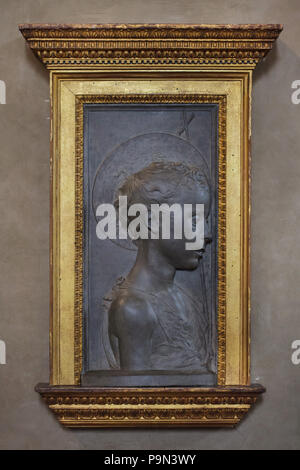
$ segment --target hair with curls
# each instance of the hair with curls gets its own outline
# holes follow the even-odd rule
[[[126,180],[119,188],[117,194],[117,198],[115,202],[115,207],[118,208],[118,196],[127,196],[128,205],[137,204],[143,204],[149,208],[151,204],[174,203],[176,202],[176,195],[179,186],[186,187],[190,187],[192,182],[198,184],[202,190],[207,190],[210,196],[210,187],[206,177],[197,167],[193,167],[181,162],[152,162],[149,166],[129,176]]]

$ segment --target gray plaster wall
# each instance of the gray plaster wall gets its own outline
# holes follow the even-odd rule
[[[5,81],[7,89],[6,104],[0,105],[0,339],[5,341],[7,349],[7,365],[0,365],[0,449],[279,449],[300,449],[300,367],[291,363],[291,342],[300,338],[299,301],[300,262],[299,253],[300,207],[300,106],[291,103],[291,83],[300,77],[300,0],[15,0],[0,0],[0,79]],[[35,383],[48,381],[48,314],[49,282],[48,266],[49,174],[49,100],[48,73],[28,49],[16,26],[23,22],[60,23],[150,22],[201,23],[283,23],[285,28],[275,48],[255,72],[253,96],[252,175],[252,381],[264,384],[268,389],[264,397],[236,430],[177,429],[87,430],[66,430],[61,427],[34,391]]]

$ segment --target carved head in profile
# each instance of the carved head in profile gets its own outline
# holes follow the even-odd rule
[[[158,223],[158,229],[153,239],[153,205],[171,207],[176,204],[180,208],[190,205],[189,217],[191,226],[195,217],[193,210],[197,205],[201,205],[206,220],[209,214],[211,198],[209,185],[204,174],[197,169],[182,163],[168,162],[155,162],[127,178],[117,192],[117,203],[120,196],[126,196],[129,209],[135,204],[145,209],[144,228],[151,232],[151,236],[134,240],[138,248],[136,261],[126,278],[113,288],[113,292],[108,296],[109,306],[104,318],[103,342],[110,367],[128,370],[182,370],[207,371],[208,350],[207,345],[207,319],[204,298],[200,295],[198,300],[193,298],[189,293],[174,282],[176,270],[191,270],[197,268],[200,259],[205,248],[205,241],[200,250],[187,249],[186,243],[191,240],[186,238],[184,229],[179,238],[173,212],[168,212],[170,229],[168,238],[163,237],[163,224]],[[180,224],[186,224],[186,219],[181,217]],[[131,224],[130,216],[127,221]]]
[[[201,249],[191,250],[186,250],[186,244],[188,241],[185,235],[184,227],[181,228],[182,238],[177,238],[175,233],[174,212],[170,211],[170,237],[164,238],[162,232],[162,224],[159,222],[159,231],[157,235],[157,239],[153,239],[153,233],[150,237],[151,225],[151,208],[153,204],[160,205],[164,204],[170,207],[175,204],[182,208],[182,225],[183,223],[183,208],[185,204],[192,205],[192,212],[187,216],[191,218],[190,225],[194,228],[196,219],[196,204],[204,206],[204,213],[205,221],[207,221],[209,215],[211,202],[211,193],[209,184],[205,175],[196,167],[192,167],[180,162],[154,162],[140,171],[129,176],[119,189],[117,195],[118,196],[127,196],[128,207],[134,204],[142,204],[148,208],[149,217],[148,221],[149,239],[145,240],[138,239],[134,241],[140,250],[147,243],[149,243],[164,256],[165,260],[177,269],[193,269],[197,267],[199,259],[204,251],[206,243],[210,241],[210,237],[205,227],[204,244]],[[115,204],[118,208],[118,197]],[[130,216],[128,220],[130,223]]]

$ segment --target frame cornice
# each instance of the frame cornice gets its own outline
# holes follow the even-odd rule
[[[281,24],[253,25],[249,24],[241,25],[143,24],[84,24],[80,25],[74,24],[20,24],[19,28],[34,53],[48,69],[60,69],[69,67],[79,70],[97,66],[128,67],[133,68],[140,65],[154,67],[179,66],[211,66],[219,68],[244,67],[252,70],[257,64],[269,51],[282,29]]]

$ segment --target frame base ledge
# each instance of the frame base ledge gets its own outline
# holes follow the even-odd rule
[[[145,387],[141,388],[64,386],[60,385],[39,384],[34,388],[42,397],[62,425],[75,428],[128,427],[235,427],[247,413],[260,395],[265,392],[265,388],[260,384],[208,387]]]

